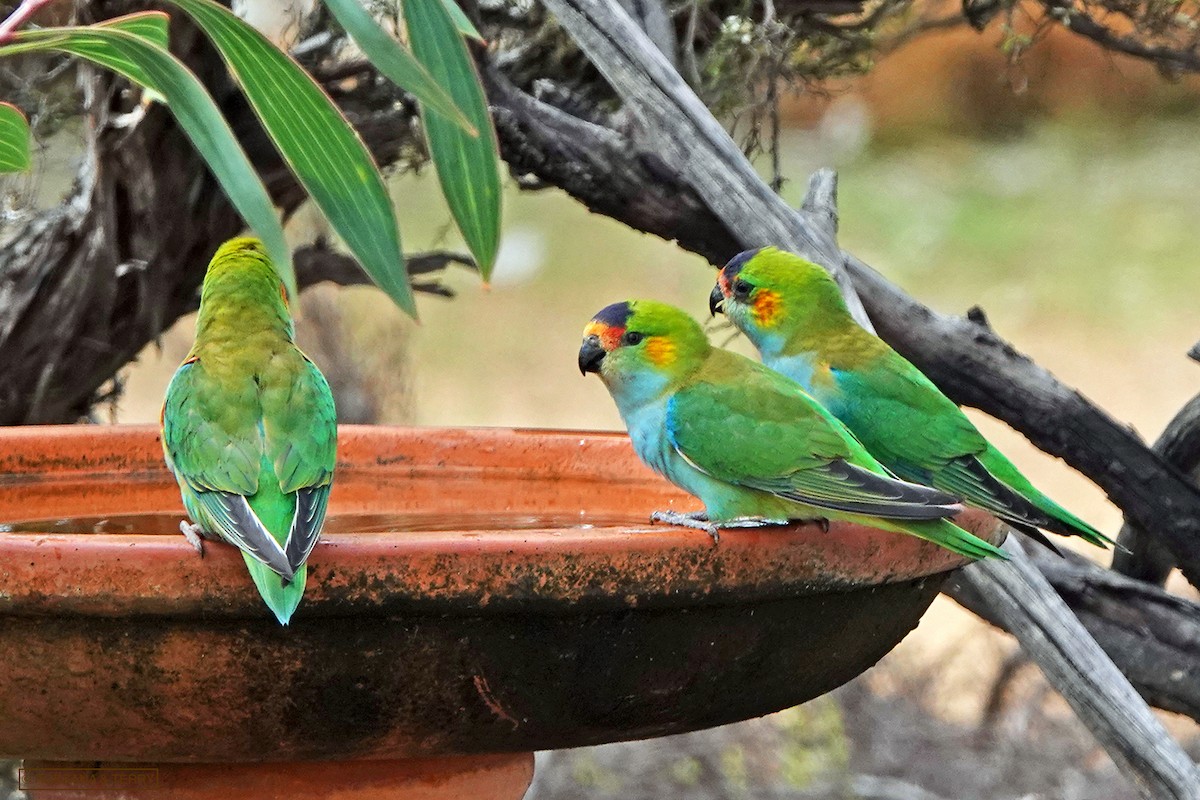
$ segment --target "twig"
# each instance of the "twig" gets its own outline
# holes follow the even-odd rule
[[[19,6],[4,20],[0,24],[0,45],[8,43],[14,36],[18,28],[26,22],[42,8],[48,5],[53,0],[23,0]]]
[[[1079,8],[1059,0],[1046,0],[1044,4],[1049,14],[1059,21],[1064,28],[1099,44],[1108,50],[1114,51],[1152,62],[1175,71],[1200,72],[1200,55],[1193,50],[1181,50],[1163,46],[1147,44],[1132,36],[1118,34],[1105,26]]]
[[[301,288],[328,281],[341,286],[369,285],[373,283],[351,256],[331,248],[322,239],[301,247],[294,252],[294,263],[298,282]],[[433,251],[405,256],[407,272],[410,276],[423,275],[442,270],[451,264],[458,264],[474,269],[476,265],[469,256],[448,251]],[[425,282],[412,284],[413,290],[453,298],[453,292],[436,282]]]
[[[810,177],[806,193],[801,208],[836,236],[839,224],[837,201],[838,182],[836,173],[833,169],[823,168],[815,171]]]

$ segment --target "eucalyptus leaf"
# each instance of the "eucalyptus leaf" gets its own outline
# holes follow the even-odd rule
[[[449,91],[457,106],[464,111],[480,135],[472,138],[436,111],[423,108],[422,121],[442,189],[454,218],[485,279],[489,279],[498,248],[501,211],[498,149],[495,134],[474,63],[442,0],[404,0],[403,10],[413,51],[437,81]]]
[[[459,6],[455,0],[442,0],[457,30],[463,35],[481,42],[485,41],[474,25]]]
[[[357,0],[324,0],[325,4],[338,22],[347,32],[380,73],[412,95],[424,106],[438,111],[473,135],[477,132],[463,112],[456,106],[453,100],[409,50],[386,31]]]
[[[381,174],[365,145],[327,94],[296,62],[266,39],[261,33],[212,0],[168,0],[188,14],[215,44],[277,148],[307,192],[369,276],[404,310],[415,317],[416,309],[405,265],[395,213]]]
[[[0,103],[0,173],[20,172],[29,168],[31,157],[31,132],[27,121],[23,113],[13,105],[8,103]]]

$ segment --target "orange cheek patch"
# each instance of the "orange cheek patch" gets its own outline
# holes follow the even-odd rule
[[[592,335],[596,335],[604,350],[610,352],[618,346],[625,329],[612,326],[599,322],[591,322],[585,327],[584,334],[585,338]]]
[[[645,352],[648,359],[656,366],[667,366],[676,360],[677,354],[675,344],[665,337],[655,336],[648,339],[645,345]]]
[[[776,323],[778,313],[780,309],[779,295],[775,291],[760,289],[755,294],[755,298],[752,307],[752,313],[756,322],[763,327],[769,327]]]

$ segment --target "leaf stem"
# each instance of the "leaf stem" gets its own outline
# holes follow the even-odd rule
[[[22,0],[21,4],[0,24],[0,45],[10,41],[18,28],[43,7],[49,4],[53,0]]]

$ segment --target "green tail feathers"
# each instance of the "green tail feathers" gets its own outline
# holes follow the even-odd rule
[[[998,547],[944,519],[925,522],[900,522],[892,520],[884,520],[874,523],[876,527],[909,534],[936,544],[964,557],[979,560],[990,557],[1008,559],[1008,555]]]
[[[1027,495],[1028,499],[1038,508],[1062,527],[1051,528],[1054,532],[1066,535],[1073,534],[1098,547],[1106,548],[1115,545],[1115,541],[1076,516],[1046,496],[1035,490]]]
[[[1077,517],[1041,492],[1005,457],[990,445],[986,451],[977,457],[984,468],[1047,516],[1052,524],[1048,525],[1035,525],[1065,536],[1075,535],[1096,546],[1105,548],[1115,544],[1114,540],[1105,535],[1089,524]]]
[[[243,553],[243,557],[256,587],[264,601],[282,625],[287,625],[301,600],[305,589],[307,565],[301,565],[291,582],[285,586],[280,576],[262,563]]]

